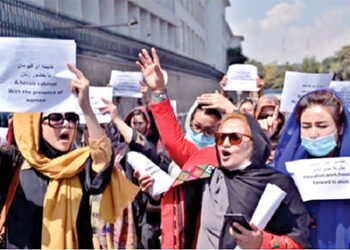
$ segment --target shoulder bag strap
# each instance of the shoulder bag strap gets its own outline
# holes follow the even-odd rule
[[[15,194],[19,181],[19,174],[21,169],[22,168],[18,167],[15,172],[10,185],[8,193],[6,199],[6,201],[1,211],[0,218],[0,233],[2,233],[8,212]]]

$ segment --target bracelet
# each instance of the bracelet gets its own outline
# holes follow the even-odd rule
[[[153,92],[152,90],[151,95],[151,102],[154,104],[159,103],[167,99],[168,99],[168,97],[166,89],[164,91],[160,92]]]

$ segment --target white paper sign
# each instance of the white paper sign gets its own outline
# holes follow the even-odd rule
[[[120,71],[114,70],[111,72],[111,76],[110,83],[113,88],[113,95],[116,96],[122,96],[129,97],[140,98],[142,97],[140,81],[142,81],[143,77],[141,72],[136,72]]]
[[[348,109],[350,109],[350,81],[331,81],[331,83],[329,87],[330,88],[335,90],[339,93],[340,93],[343,98]]]
[[[328,88],[333,77],[333,73],[325,74],[302,73],[298,72],[293,72],[287,71],[285,75],[285,79],[282,94],[280,111],[289,113],[292,112],[294,107],[302,95],[314,90],[319,89],[326,89]]]
[[[97,119],[100,124],[102,123],[106,123],[110,122],[110,114],[108,113],[103,115],[100,111],[99,108],[107,106],[108,105],[104,103],[101,98],[103,98],[107,100],[112,101],[112,95],[113,89],[110,87],[89,87],[90,104]],[[79,116],[79,123],[84,124],[86,124],[86,121],[82,111],[80,107],[79,107],[77,111],[77,113]]]
[[[127,162],[132,166],[134,170],[138,170],[140,172],[140,176],[147,174],[154,178],[154,182],[149,190],[150,195],[154,197],[159,195],[167,191],[170,187],[174,181],[174,178],[170,176],[156,165],[152,161],[142,154],[137,152],[132,151],[127,154]]]
[[[256,85],[257,81],[257,67],[253,65],[245,64],[234,64],[229,66],[227,73],[227,83],[225,87],[224,86],[224,90],[229,91],[259,91],[259,89]]]
[[[6,145],[7,143],[6,137],[8,130],[8,128],[6,127],[0,127],[0,145]]]
[[[2,37],[0,40],[0,53],[1,57],[0,72],[0,111],[11,112],[37,112],[52,111],[57,112],[74,111],[76,108],[76,101],[70,89],[70,79],[77,77],[66,67],[67,61],[75,66],[76,56],[76,43],[72,40],[43,39],[33,38],[12,38]]]
[[[316,200],[348,199],[350,199],[350,157],[335,157],[331,158],[308,159],[286,162],[286,166],[287,170],[291,175],[301,195],[303,201]]]
[[[276,185],[268,183],[265,189],[253,214],[251,221],[254,224],[260,229],[258,230],[264,230],[266,226],[285,197],[286,193]]]

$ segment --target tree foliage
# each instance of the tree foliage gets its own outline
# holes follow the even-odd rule
[[[286,71],[293,71],[311,73],[335,73],[334,80],[350,80],[350,45],[346,46],[342,47],[342,49],[336,52],[333,56],[325,58],[322,62],[319,62],[313,57],[304,58],[302,62],[298,64],[265,64],[265,65],[258,61],[251,59],[246,59],[245,63],[253,64],[258,67],[259,74],[263,79],[265,83],[265,88],[282,88],[283,86],[285,74]],[[234,56],[234,53],[230,54]]]
[[[318,63],[314,57],[309,57],[311,58],[304,58],[301,65],[300,71],[306,73],[319,73],[320,67],[320,63]]]
[[[251,64],[256,66],[258,70],[258,75],[262,78],[264,78],[265,74],[264,65],[260,62],[253,59],[247,61],[244,63],[249,64]]]
[[[344,46],[340,51],[336,53],[337,61],[334,65],[333,65],[337,80],[349,80],[350,78],[350,45],[346,46]]]
[[[242,54],[242,50],[241,47],[237,47],[239,48],[231,48],[227,49],[227,64],[228,66],[232,64],[244,64],[245,62],[248,58]]]

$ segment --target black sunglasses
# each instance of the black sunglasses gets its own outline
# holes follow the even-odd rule
[[[217,145],[222,145],[224,142],[227,136],[229,137],[229,141],[231,145],[239,145],[242,141],[244,136],[249,137],[247,138],[251,139],[253,138],[249,135],[238,133],[216,133],[215,136],[215,141]]]
[[[63,128],[64,126],[64,120],[67,120],[70,128],[77,128],[77,127],[79,123],[79,117],[76,113],[72,112],[68,112],[70,113],[66,113],[63,115],[60,113],[52,113],[47,116],[42,118],[41,121],[42,122],[46,120],[48,120],[48,125],[53,128]]]

